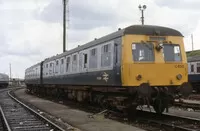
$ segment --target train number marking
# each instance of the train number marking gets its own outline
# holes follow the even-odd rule
[[[184,68],[184,65],[175,65],[175,68]]]
[[[102,77],[97,77],[97,80],[102,80]]]

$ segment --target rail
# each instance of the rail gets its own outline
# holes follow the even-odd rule
[[[144,123],[153,124],[165,129],[165,128],[176,131],[176,130],[181,131],[199,131],[200,127],[200,119],[192,118],[188,117],[178,116],[166,114],[159,115],[155,113],[152,112],[142,111],[139,110],[137,113],[138,117],[137,116],[137,121],[144,122]]]
[[[5,123],[6,129],[7,131],[11,131],[11,129],[6,118],[1,106],[0,105],[0,110],[3,120],[2,124],[3,123]]]
[[[40,130],[48,130],[61,131],[65,131],[65,129],[64,129],[58,125],[40,114],[27,105],[26,105],[13,96],[10,92],[10,89],[8,88],[6,89],[4,89],[0,90],[1,95],[0,96],[0,111],[2,118],[2,125],[5,130],[9,131],[22,130],[20,129],[27,130],[37,129]]]
[[[40,118],[42,118],[42,119],[50,124],[51,124],[51,126],[56,128],[56,129],[60,131],[64,131],[66,130],[62,128],[48,119],[43,116],[37,112],[27,105],[26,105],[20,101],[12,95],[9,93],[12,91],[8,91],[8,95],[14,100],[18,103],[20,104],[31,112],[33,113]]]

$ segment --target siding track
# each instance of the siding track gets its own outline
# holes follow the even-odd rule
[[[9,89],[5,90],[0,90],[0,109],[2,116],[3,119],[2,120],[4,121],[2,125],[8,129],[5,130],[12,131],[65,131],[54,123],[44,117],[26,105],[22,103],[19,101],[9,93]],[[1,129],[1,125],[0,127]]]

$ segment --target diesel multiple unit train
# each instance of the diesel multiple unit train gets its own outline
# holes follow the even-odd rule
[[[46,95],[51,95],[64,96],[69,99],[83,102],[96,103],[105,108],[113,108],[121,110],[127,110],[132,113],[138,105],[146,105],[153,106],[157,113],[161,113],[173,103],[174,99],[187,96],[191,93],[192,89],[188,81],[188,69],[186,55],[183,40],[183,36],[179,31],[169,28],[159,26],[145,25],[133,25],[117,31],[98,39],[96,39],[88,43],[63,53],[46,59],[26,69],[25,74],[25,81],[28,91],[32,93],[36,93]]]
[[[187,52],[188,68],[188,80],[191,84],[195,92],[196,91],[198,93],[200,93],[200,56],[199,52],[200,54],[200,50],[197,50],[193,51],[189,51]]]
[[[9,76],[5,74],[1,73],[0,74],[0,88],[3,88],[8,86],[9,82]]]

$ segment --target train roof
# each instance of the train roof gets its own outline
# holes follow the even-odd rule
[[[107,42],[116,38],[118,38],[126,34],[144,35],[148,35],[152,36],[156,35],[157,36],[179,36],[183,37],[183,35],[178,31],[174,29],[160,26],[148,25],[134,25],[127,27],[123,29],[117,29],[119,30],[115,32],[105,36],[98,39],[96,39],[83,45],[79,46],[78,47],[71,50],[65,52],[61,54],[48,58],[43,61],[47,62],[52,61],[52,60],[75,53],[93,46],[97,45],[101,43]]]
[[[155,36],[153,35],[164,36],[183,36],[180,32],[174,29],[166,27],[159,26],[149,25],[132,25],[134,26],[130,26],[124,29],[124,34],[129,34],[144,35],[150,35]]]
[[[38,66],[42,63],[40,62],[38,63],[34,65],[33,65],[25,70],[25,72],[28,71],[28,70]]]
[[[0,81],[3,79],[8,79],[10,77],[6,74],[2,73],[0,73]]]

